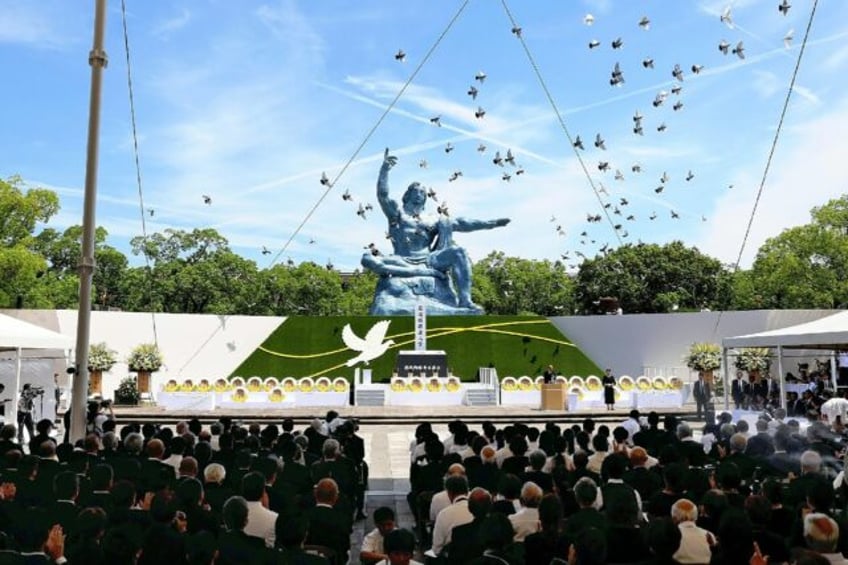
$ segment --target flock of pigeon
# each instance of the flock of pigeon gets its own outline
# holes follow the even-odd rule
[[[609,174],[616,183],[625,182],[626,174],[641,175],[644,169],[639,162],[620,168],[603,156],[608,150],[607,141],[601,132],[596,132],[593,139],[584,140],[579,134],[572,139],[573,149],[578,155],[598,151],[597,172],[591,176],[604,210],[586,213],[586,226],[575,240],[582,246],[598,244],[597,238],[590,233],[592,225],[602,223],[605,216],[613,228],[617,241],[629,238],[628,224],[638,221],[636,215],[628,210],[630,202],[626,197],[614,196],[602,180]],[[688,70],[695,77],[704,71],[705,65],[697,62],[690,65],[675,63],[668,73],[675,83],[667,90],[660,90],[649,103],[656,111],[668,106],[676,114],[684,109],[682,93]],[[492,165],[500,169],[500,179],[506,183],[525,173],[511,148],[497,149],[492,156]],[[487,78],[485,71],[476,73],[466,93],[476,107],[473,111],[474,118],[482,121],[488,112],[477,102]],[[746,59],[746,47],[741,39],[728,40],[722,37],[716,45],[720,54],[742,60]],[[572,269],[579,267],[575,258],[585,259],[587,247],[578,248],[561,253],[560,259]],[[616,61],[609,75],[609,86],[620,88],[626,84],[625,69]],[[631,130],[634,136],[643,137],[648,127],[646,117],[637,110],[632,116]],[[664,170],[653,186],[653,195],[666,195],[673,177]],[[427,197],[437,203],[437,213],[448,217],[449,211],[446,201],[440,201],[435,190],[431,187],[426,189]],[[727,6],[720,14],[719,21],[731,30],[735,29],[731,7]],[[552,215],[549,221],[558,237],[568,236],[562,222]],[[373,207],[369,203],[357,202],[356,215],[365,220]],[[647,55],[641,61],[642,73],[655,70],[655,60]],[[625,38],[618,35],[609,44],[613,51],[624,49]],[[690,168],[676,176],[689,184],[697,176]],[[786,17],[791,7],[789,0],[781,0],[778,6],[778,12]],[[648,31],[651,27],[651,18],[644,16],[636,23],[641,30]],[[650,126],[658,134],[663,134],[669,127],[665,120]],[[791,47],[795,31],[791,29],[782,37],[785,48]],[[455,168],[446,180],[453,183],[463,176],[463,172]],[[430,125],[442,128],[442,115],[429,117]],[[322,186],[329,188],[333,185],[326,173],[322,173],[319,181]],[[590,52],[600,48],[603,42],[593,38],[588,44]],[[681,213],[667,205],[671,220],[681,220]],[[587,26],[593,26],[596,18],[591,14],[586,14],[582,22]],[[398,62],[405,62],[407,55],[401,48],[393,57]],[[381,253],[375,244],[371,243],[365,248],[377,256]],[[606,242],[596,248],[605,255],[612,247]],[[521,40],[522,28],[513,25],[511,33]],[[450,143],[445,143],[444,153],[449,156],[456,148]],[[346,190],[341,196],[344,201],[354,203],[350,191]],[[480,143],[475,150],[482,155],[488,151],[487,145]],[[418,166],[423,169],[429,166],[427,159],[421,159]],[[646,220],[653,221],[659,217],[653,210]],[[204,196],[204,202],[211,205],[211,198]],[[707,218],[702,215],[699,220],[706,222]],[[270,254],[264,246],[262,254]],[[594,149],[586,149],[590,142]]]

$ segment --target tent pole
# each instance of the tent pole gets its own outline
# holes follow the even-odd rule
[[[834,393],[837,397],[838,387],[837,375],[836,358],[836,354],[835,350],[831,350],[830,361],[831,377]]]
[[[783,350],[782,346],[777,346],[778,377],[779,381],[780,399],[780,405],[785,411],[787,407],[785,377],[783,366],[783,359],[782,361]]]
[[[11,401],[11,408],[8,412],[10,416],[10,420],[6,422],[7,424],[11,423],[17,425],[17,411],[18,413],[17,405],[18,407],[17,400],[20,394],[21,382],[20,384],[22,368],[22,348],[18,347],[16,350],[16,362],[15,383],[13,395]]]
[[[84,437],[88,378],[88,356],[90,329],[92,280],[95,267],[94,252],[96,200],[100,114],[102,83],[102,72],[107,64],[107,56],[104,47],[106,8],[106,0],[95,0],[95,11],[93,45],[88,57],[91,72],[87,148],[81,253],[79,267],[79,300],[76,347],[75,352],[75,377],[73,383],[69,440],[73,442]]]
[[[722,362],[722,369],[724,404],[724,410],[729,412],[729,394],[728,387],[729,389],[728,371],[728,355],[727,348],[722,347],[722,352],[723,357]]]

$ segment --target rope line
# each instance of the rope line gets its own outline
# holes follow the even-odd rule
[[[602,211],[614,233],[619,245],[623,244],[622,238],[615,228],[615,223],[599,192],[579,149],[574,145],[574,141],[557,106],[538,65],[521,33],[516,34],[540,85],[557,118],[558,122],[566,137],[579,163],[600,206]],[[500,0],[513,29],[520,28],[505,0]]]
[[[392,100],[388,105],[345,164],[305,216],[287,240],[281,249],[274,256],[268,266],[269,269],[276,264],[281,256],[285,253],[292,242],[319,207],[333,188],[362,150],[366,144],[388,115],[427,62],[468,5],[471,0],[464,0],[445,28],[437,38]]]
[[[733,273],[738,272],[741,261],[752,227],[765,186],[780,136],[794,88],[802,59],[807,45],[811,28],[817,8],[818,0],[814,0],[806,27],[805,32],[791,77],[790,83],[783,104],[778,122],[755,199],[742,241],[737,258],[733,267]],[[713,330],[713,336],[717,333],[723,311],[720,311]]]
[[[148,239],[145,216],[145,210],[140,163],[138,142],[131,69],[129,40],[126,13],[126,0],[121,0],[121,8],[123,35],[126,59],[127,77],[127,82],[133,143],[134,157],[141,223],[143,244],[143,253],[147,269],[148,283],[152,275],[151,265],[146,246]],[[154,341],[158,348],[158,335],[154,308],[151,307],[151,318]],[[146,289],[148,305],[152,307],[152,285],[147,283]]]

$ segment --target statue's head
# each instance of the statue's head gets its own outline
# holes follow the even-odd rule
[[[408,187],[402,198],[403,208],[408,213],[416,214],[421,212],[425,206],[427,198],[426,192],[423,186],[418,182],[414,182],[408,186]]]

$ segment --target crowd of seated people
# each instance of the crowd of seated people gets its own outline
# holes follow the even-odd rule
[[[410,450],[410,492],[407,499],[416,521],[413,532],[399,527],[393,508],[380,507],[373,514],[374,527],[356,548],[350,543],[354,523],[363,518],[367,473],[363,440],[356,433],[356,424],[331,412],[299,431],[289,418],[280,425],[239,424],[225,418],[205,428],[197,419],[161,429],[154,424],[117,426],[112,418],[104,418],[77,444],[56,443],[46,422],[26,448],[18,444],[12,424],[0,430],[0,563],[57,563],[193,565],[253,563],[415,565],[414,557],[432,564],[517,565],[628,563],[663,564],[690,563],[843,563],[848,547],[848,522],[843,511],[848,498],[843,462],[848,435],[841,422],[800,422],[779,409],[751,424],[725,413],[698,433],[675,417],[633,412],[616,426],[599,425],[590,418],[570,427],[548,423],[541,429],[518,422],[499,428],[488,421],[478,429],[454,420],[443,438],[426,422],[418,426]]]
[[[85,438],[75,444],[59,443],[49,435],[51,422],[39,423],[39,433],[26,448],[15,442],[16,427],[8,424],[0,430],[0,563],[201,565],[261,563],[335,565],[348,564],[353,523],[362,519],[367,479],[364,445],[353,420],[344,420],[331,410],[325,420],[316,419],[304,430],[296,430],[292,419],[283,420],[282,425],[241,425],[226,417],[206,428],[197,420],[178,423],[173,429],[152,424],[117,426],[113,418],[98,419],[96,430],[91,426]],[[413,532],[398,529],[382,512],[377,536],[371,536],[367,558],[370,563],[403,564],[411,559],[415,545]]]
[[[497,564],[504,565],[634,563],[655,564],[848,563],[848,520],[843,511],[848,498],[848,488],[842,468],[848,434],[838,421],[832,425],[816,420],[804,426],[781,410],[750,425],[725,413],[696,436],[688,423],[652,412],[645,417],[634,410],[626,420],[615,426],[597,425],[591,418],[569,428],[547,423],[542,430],[518,422],[500,429],[487,422],[477,431],[459,420],[451,423],[447,437],[439,437],[427,422],[418,426],[410,450],[411,490],[408,497],[421,547],[432,564]]]

